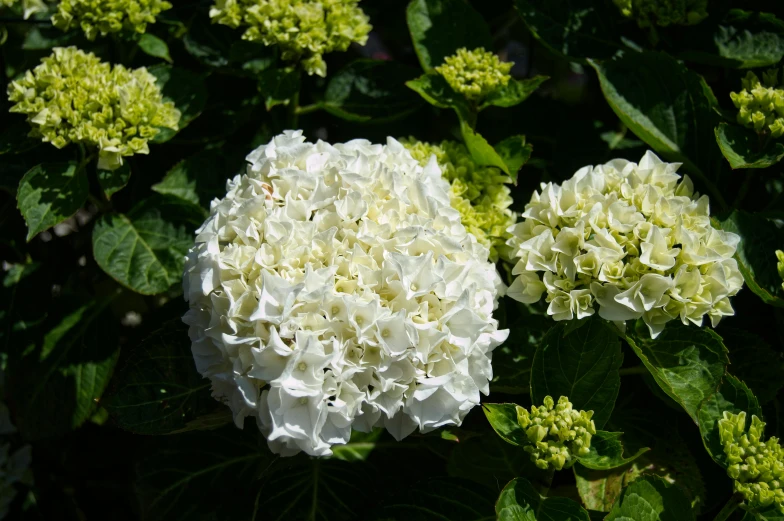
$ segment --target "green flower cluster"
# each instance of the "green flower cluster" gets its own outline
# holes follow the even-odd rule
[[[507,252],[506,241],[510,236],[505,230],[515,224],[516,216],[509,208],[513,202],[508,188],[504,183],[510,183],[511,179],[496,168],[477,165],[464,145],[451,141],[444,141],[438,144],[432,144],[409,138],[400,140],[410,152],[413,158],[426,165],[431,156],[435,155],[443,176],[451,185],[450,196],[451,206],[460,212],[462,222],[466,229],[476,237],[478,241],[490,250],[490,258],[496,263],[500,252]]]
[[[180,113],[171,102],[164,102],[155,78],[144,68],[130,70],[120,65],[113,66],[102,62],[93,53],[87,54],[75,47],[57,48],[32,71],[27,71],[22,78],[9,84],[8,93],[10,101],[15,103],[10,112],[25,114],[33,128],[31,135],[62,149],[71,142],[99,148],[99,168],[113,170],[122,165],[124,156],[149,153],[148,141],[158,134],[161,127],[177,130]]]
[[[709,0],[613,0],[624,16],[636,20],[639,27],[643,28],[655,25],[661,26],[678,25],[694,25],[705,19],[708,15],[707,9]]]
[[[593,411],[575,411],[567,397],[561,395],[556,406],[551,396],[545,396],[543,407],[532,406],[530,411],[517,405],[518,424],[524,429],[531,444],[523,448],[531,454],[531,460],[541,469],[553,468],[557,470],[571,467],[578,457],[588,455],[592,436],[597,433],[592,419]]]
[[[752,415],[751,424],[746,433],[746,413],[733,414],[724,410],[723,417],[718,423],[720,439],[729,464],[726,472],[735,482],[735,491],[743,495],[746,500],[756,506],[766,507],[774,504],[784,513],[784,452],[776,437],[770,437],[765,443],[761,440],[766,424],[756,416]]]
[[[778,72],[775,68],[764,73],[762,81],[750,70],[742,81],[742,89],[739,93],[731,92],[730,96],[735,106],[739,110],[737,121],[744,126],[755,129],[760,134],[769,132],[774,139],[784,135],[784,89],[776,87],[778,83]]]
[[[52,17],[53,25],[65,31],[79,25],[89,40],[94,40],[99,33],[103,36],[123,30],[134,31],[138,33],[144,33],[148,23],[155,23],[158,14],[171,8],[172,4],[165,0],[61,0],[58,6],[58,11]]]
[[[46,11],[46,4],[44,0],[0,0],[0,7],[6,7],[10,8],[19,5],[22,7],[23,14],[25,19],[38,12]]]
[[[335,51],[345,51],[353,41],[364,45],[372,28],[367,17],[358,5],[359,0],[216,0],[209,13],[213,21],[234,28],[247,27],[242,39],[262,42],[266,45],[278,45],[282,52],[282,59],[289,61],[301,61],[304,68],[309,75],[326,76],[326,64],[323,59],[323,54]]]
[[[780,277],[784,280],[784,251],[780,250],[775,251],[778,262],[777,263],[777,270]],[[782,286],[784,290],[784,283],[783,281]]]
[[[455,91],[461,93],[470,99],[478,100],[499,88],[508,84],[511,78],[509,73],[513,65],[513,62],[502,62],[498,56],[481,48],[470,51],[465,48],[460,48],[454,55],[446,57],[443,64],[435,68],[435,69]]]

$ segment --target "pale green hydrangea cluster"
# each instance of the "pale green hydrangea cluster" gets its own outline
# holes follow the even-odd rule
[[[71,142],[99,148],[99,168],[113,170],[122,165],[124,156],[149,153],[148,141],[157,135],[162,127],[177,130],[180,114],[172,102],[164,102],[155,77],[144,68],[128,69],[121,65],[112,65],[102,62],[92,53],[85,53],[75,47],[55,48],[50,56],[43,59],[40,65],[9,85],[8,96],[13,104],[11,112],[25,114],[33,128],[31,135],[62,149]]]
[[[465,48],[460,48],[454,55],[446,57],[443,64],[435,68],[435,69],[455,91],[461,93],[470,99],[477,100],[482,98],[501,87],[506,86],[511,78],[509,73],[513,65],[513,62],[504,62],[496,55],[482,48],[478,48],[470,51]]]
[[[708,15],[707,9],[709,0],[613,0],[624,16],[636,20],[640,28],[656,26],[683,25],[694,25],[705,19]]]
[[[784,251],[780,250],[776,250],[776,256],[778,261],[777,264],[777,270],[781,278],[784,279]],[[784,290],[784,283],[783,281],[782,286]]]
[[[746,432],[746,413],[733,414],[726,410],[718,423],[720,439],[729,464],[726,472],[735,482],[735,491],[741,494],[751,504],[755,506],[767,507],[775,504],[782,513],[784,513],[784,452],[776,437],[770,437],[766,442],[762,441],[765,425],[757,416],[752,415],[751,424]]]
[[[410,138],[400,140],[415,159],[424,167],[434,154],[442,171],[442,175],[450,184],[450,198],[451,206],[460,212],[462,224],[476,237],[478,241],[490,250],[490,258],[495,262],[509,249],[505,244],[510,237],[507,229],[516,222],[516,216],[509,208],[512,203],[511,190],[505,185],[512,180],[496,168],[477,165],[464,145],[451,141],[444,141],[438,144],[432,144]]]
[[[778,69],[772,69],[762,74],[762,81],[750,70],[742,81],[742,89],[739,93],[733,92],[729,95],[738,111],[737,122],[762,134],[769,133],[774,139],[784,135],[784,89],[778,87]]]
[[[26,19],[36,13],[41,12],[46,10],[46,2],[43,0],[0,0],[0,7],[4,7],[11,8],[17,6],[21,6],[24,18]]]
[[[571,467],[578,458],[589,453],[592,436],[596,434],[596,429],[592,419],[593,411],[576,411],[566,396],[561,396],[556,404],[551,396],[545,396],[543,406],[532,406],[530,411],[520,406],[516,407],[519,425],[525,430],[530,444],[524,447],[525,451],[530,453],[531,460],[539,468],[544,470],[550,468],[557,470]]]
[[[246,27],[243,39],[262,42],[266,45],[278,45],[285,61],[301,61],[303,67],[309,75],[326,76],[326,65],[322,55],[335,51],[346,51],[352,42],[364,45],[372,28],[367,17],[358,5],[359,0],[216,0],[209,13],[213,21],[233,28]]]
[[[99,33],[103,36],[124,30],[140,33],[144,33],[148,24],[155,23],[158,15],[162,12],[171,8],[172,4],[165,0],[60,0],[57,12],[51,17],[54,26],[66,31],[74,27],[80,27],[89,40],[94,40]]]

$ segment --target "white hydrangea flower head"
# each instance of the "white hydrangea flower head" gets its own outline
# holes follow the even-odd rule
[[[603,165],[583,167],[561,185],[545,183],[526,206],[522,221],[509,229],[513,236],[507,243],[516,252],[517,262],[512,273],[517,277],[507,291],[510,296],[524,303],[535,303],[545,294],[549,313],[556,320],[580,319],[593,314],[597,305],[599,316],[623,326],[626,320],[643,318],[654,339],[671,319],[700,326],[706,314],[715,328],[723,316],[735,314],[729,300],[742,288],[743,280],[733,256],[741,239],[735,234],[711,227],[708,197],[695,194],[690,179],[676,173],[681,163],[665,163],[649,150],[638,164],[617,158]]]
[[[301,131],[287,131],[248,155],[247,173],[228,181],[226,198],[213,201],[210,216],[199,230],[184,271],[184,291],[191,308],[182,320],[188,325],[197,370],[212,381],[214,396],[229,405],[240,428],[246,416],[254,416],[272,451],[288,456],[301,451],[318,456],[331,455],[331,445],[347,443],[352,429],[363,431],[384,426],[399,440],[419,428],[423,433],[446,425],[458,425],[489,389],[492,350],[509,336],[491,315],[504,288],[486,249],[461,224],[459,212],[450,206],[448,183],[443,180],[435,157],[423,168],[397,140],[389,138],[385,146],[359,139],[341,144],[307,143]]]

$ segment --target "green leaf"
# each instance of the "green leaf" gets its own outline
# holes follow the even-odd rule
[[[265,106],[268,111],[274,107],[280,105],[288,105],[292,99],[298,95],[300,88],[300,77],[301,73],[298,69],[292,68],[279,69],[277,68],[269,68],[258,73],[258,86],[260,93],[265,97]]]
[[[87,198],[89,187],[87,177],[84,172],[79,170],[75,162],[66,163],[44,163],[34,167],[26,173],[20,182],[17,194],[17,205],[27,224],[28,230],[26,240],[30,241],[37,234],[50,228],[70,217],[80,209]]]
[[[697,421],[697,412],[701,402],[714,393],[719,386],[728,361],[727,350],[719,336],[711,330],[670,323],[656,339],[647,338],[646,331],[640,336],[626,336],[629,344],[648,369],[659,387],[685,410],[693,420]]]
[[[497,434],[505,441],[514,445],[525,445],[529,443],[527,435],[518,422],[516,409],[517,405],[512,403],[485,403],[481,405],[490,424]]]
[[[776,250],[781,249],[784,242],[784,231],[780,229],[772,222],[763,217],[740,210],[736,210],[727,218],[720,222],[722,230],[738,234],[741,239],[735,257],[738,263],[738,267],[748,287],[766,303],[779,307],[784,307],[784,291],[782,291],[782,280],[777,271],[778,260],[775,254]]]
[[[727,468],[728,464],[719,435],[718,422],[723,416],[723,412],[727,411],[736,414],[742,411],[747,412],[749,422],[752,414],[762,418],[762,411],[755,396],[743,382],[728,374],[724,378],[719,389],[702,403],[698,412],[698,422],[704,445],[707,451],[720,466]]]
[[[619,438],[621,437],[623,433],[597,430],[597,433],[591,439],[590,454],[577,458],[580,464],[592,470],[608,470],[625,465],[635,460],[640,456],[650,450],[649,448],[641,448],[635,453],[629,457],[623,458],[623,446]]]
[[[173,61],[170,55],[168,46],[166,42],[150,33],[143,33],[138,42],[139,48],[145,53],[150,56],[160,58],[170,63],[174,62]]]
[[[723,155],[734,169],[757,168],[767,168],[776,164],[784,157],[784,143],[769,140],[763,150],[759,151],[759,137],[753,130],[738,126],[721,123],[714,130],[716,140]]]
[[[529,481],[523,478],[517,478],[507,484],[501,493],[495,506],[498,521],[590,521],[589,513],[577,503],[570,499],[563,497],[543,497],[534,488]]]
[[[445,57],[452,55],[460,48],[464,47],[471,50],[481,47],[492,50],[492,37],[488,28],[481,15],[463,0],[412,0],[407,7],[406,16],[415,51],[424,70],[429,71],[443,63]]]
[[[227,407],[213,399],[210,389],[211,383],[196,371],[186,326],[178,319],[167,323],[160,329],[156,331],[131,352],[123,367],[115,376],[113,389],[102,403],[109,411],[114,420],[121,428],[139,434],[167,434],[204,428],[204,416],[212,419],[208,424],[215,428],[232,421],[231,413]]]
[[[40,342],[21,353],[16,353],[10,359],[6,374],[8,379],[7,386],[13,409],[17,411],[17,427],[26,440],[38,440],[59,436],[79,427],[92,416],[97,400],[106,388],[119,355],[119,346],[117,336],[118,326],[106,309],[111,297],[78,307],[62,317],[44,335]]]
[[[378,440],[383,434],[385,430],[377,428],[368,433],[364,433],[356,430],[352,431],[349,443],[341,445],[334,445],[332,448],[333,453],[332,458],[338,460],[350,462],[359,461],[365,461],[371,453],[375,450]]]
[[[148,71],[155,76],[163,94],[165,100],[172,101],[181,113],[181,118],[178,125],[180,131],[188,125],[201,114],[205,107],[207,99],[207,90],[203,76],[181,68],[176,68],[169,65],[161,64],[149,68]],[[152,143],[164,143],[173,137],[178,132],[164,128],[153,138]]]
[[[152,186],[152,190],[161,194],[173,196],[207,209],[214,198],[224,196],[226,191],[226,180],[232,178],[237,174],[244,173],[245,163],[241,155],[225,153],[224,149],[207,149],[192,156],[178,163],[168,171],[162,181]]]
[[[109,214],[102,217],[96,224],[93,231],[93,254],[99,266],[119,283],[139,293],[150,295],[160,293],[181,282],[184,257],[193,242],[192,232],[204,220],[201,209],[174,197],[156,195],[139,203],[127,214]]]
[[[494,521],[492,498],[493,492],[475,482],[456,478],[431,478],[414,483],[412,487],[384,504],[371,519],[378,521],[390,521],[394,520],[419,521],[448,520],[453,521]]]
[[[580,322],[576,328],[569,329],[569,323],[563,321],[552,327],[542,341],[534,358],[531,376],[531,396],[533,404],[541,404],[546,396],[550,394],[556,402],[560,396],[567,396],[577,410],[594,410],[593,419],[598,429],[603,427],[612,412],[620,387],[619,369],[623,360],[619,338],[606,322],[597,316]]]
[[[533,151],[533,146],[526,142],[525,136],[519,135],[517,136],[511,136],[498,143],[494,148],[496,152],[506,165],[508,167],[512,180],[516,183],[519,171],[529,160]]]
[[[196,431],[170,436],[153,437],[147,446],[138,468],[136,489],[144,519],[150,521],[173,521],[250,520],[254,510],[254,501],[262,492],[259,486],[259,475],[269,468],[272,457],[255,427],[250,425],[243,432],[232,425],[213,431]],[[226,502],[216,502],[215,497],[228,497],[233,495],[237,500]]]
[[[428,73],[417,78],[406,82],[406,86],[418,93],[424,99],[433,106],[440,108],[453,108],[461,119],[469,119],[470,109],[464,96],[454,91],[442,76],[436,73]]]
[[[640,520],[653,521],[691,521],[695,519],[689,501],[679,487],[670,484],[660,477],[652,476],[644,476],[634,481],[624,489],[621,497],[606,518],[606,521],[636,521]]]
[[[411,113],[421,105],[421,100],[403,85],[406,81],[416,77],[416,70],[400,62],[362,59],[351,63],[330,78],[322,105],[325,110],[338,117],[351,121],[366,121],[381,122],[399,119]]]
[[[756,511],[747,511],[741,521],[784,521],[784,515],[776,504],[774,504]]]
[[[688,31],[689,35],[687,43],[693,47],[679,55],[684,59],[722,67],[741,68],[756,68],[774,66],[784,57],[784,23],[771,13],[746,11],[739,9],[731,9],[719,24],[702,24]]]
[[[461,133],[465,143],[475,163],[484,166],[494,166],[499,168],[505,173],[510,175],[510,169],[501,157],[492,146],[488,143],[484,137],[470,127],[470,126],[465,120],[461,118]]]
[[[718,117],[705,94],[701,78],[667,54],[654,52],[627,52],[621,57],[599,63],[591,62],[598,75],[602,92],[613,110],[627,127],[658,153],[670,160],[686,163],[687,168],[709,172],[718,154],[711,133],[716,124]]]
[[[513,107],[523,102],[545,81],[550,78],[547,76],[538,75],[532,78],[521,80],[514,79],[510,80],[508,84],[490,93],[479,107],[479,111],[491,106],[506,107]]]
[[[530,373],[534,356],[539,344],[551,325],[543,316],[531,313],[527,306],[505,298],[500,303],[499,307],[492,315],[500,321],[499,329],[510,329],[510,335],[506,342],[493,351],[493,378],[490,383],[491,396],[495,393],[514,394],[528,394],[530,390]]]
[[[555,53],[574,59],[592,58],[599,59],[609,58],[617,53],[621,48],[618,31],[619,13],[612,3],[598,2],[591,0],[515,0],[516,9],[530,31],[539,41]]]
[[[773,400],[784,385],[784,381],[781,377],[784,372],[784,354],[780,351],[774,350],[763,338],[743,330],[722,327],[722,338],[730,353],[731,367],[732,373],[748,385],[762,405]]]
[[[97,172],[97,178],[102,189],[107,198],[111,198],[111,196],[125,187],[129,182],[131,174],[130,164],[126,161],[121,167],[114,170],[103,170],[99,169]]]

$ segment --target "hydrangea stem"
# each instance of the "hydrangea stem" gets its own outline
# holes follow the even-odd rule
[[[734,494],[728,501],[714,519],[714,521],[726,521],[731,515],[740,505],[744,498],[739,494]]]

